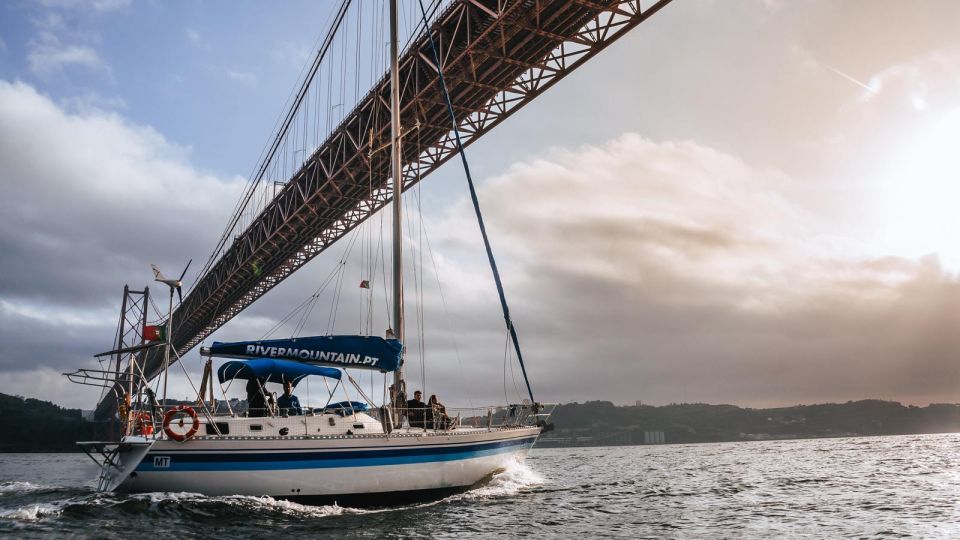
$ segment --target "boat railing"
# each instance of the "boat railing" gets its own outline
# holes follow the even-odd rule
[[[291,411],[272,409],[252,409],[232,410],[216,407],[205,408],[212,413],[208,416],[201,411],[206,407],[195,407],[200,417],[206,417],[208,424],[226,418],[309,417],[333,414],[347,418],[361,414],[365,414],[384,425],[391,432],[397,429],[422,429],[426,432],[447,432],[463,428],[484,429],[495,429],[546,426],[546,421],[555,406],[539,404],[533,406],[528,404],[515,404],[472,407],[435,407],[413,408],[407,407],[397,410],[381,407],[356,408],[332,407],[303,408],[300,414],[295,414]],[[134,407],[130,412],[131,434],[152,437],[160,436],[164,413],[181,409],[182,404],[164,404],[154,403],[153,406]]]
[[[394,427],[422,428],[428,431],[447,431],[459,428],[486,428],[531,427],[545,423],[553,406],[521,404],[470,407],[434,407],[414,408],[406,407],[393,409],[389,411],[385,408],[375,409],[366,412],[384,424],[385,414],[390,413],[389,424]]]

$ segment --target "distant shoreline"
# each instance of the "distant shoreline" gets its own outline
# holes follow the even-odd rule
[[[960,433],[960,404],[932,404],[925,407],[905,406],[896,402],[877,400],[859,400],[838,404],[834,403],[760,409],[743,408],[731,405],[690,404],[617,406],[605,401],[565,404],[557,407],[549,420],[556,428],[543,434],[538,444],[541,448],[732,442],[902,435]]]
[[[556,407],[549,421],[555,427],[541,436],[536,448],[590,447],[798,440],[831,438],[960,433],[960,404],[933,404],[921,407],[880,400],[860,400],[838,404],[834,403],[762,409],[743,408],[731,405],[689,404],[618,406],[606,401],[564,404]],[[81,451],[74,443],[81,440],[97,440],[100,426],[86,420],[80,409],[65,409],[47,401],[0,394],[0,432],[11,434],[0,443],[0,453],[73,453]]]
[[[824,439],[829,439],[887,437],[895,437],[925,435],[941,435],[960,434],[960,429],[955,431],[933,432],[900,433],[882,434],[855,434],[781,438],[761,439],[722,440],[710,441],[686,442],[641,443],[623,444],[576,444],[562,445],[544,444],[542,439],[538,439],[534,446],[535,449],[593,448],[610,448],[628,446],[673,446],[719,444],[740,443],[750,443],[796,441]]]

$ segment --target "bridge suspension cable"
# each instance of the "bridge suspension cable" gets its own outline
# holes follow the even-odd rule
[[[313,80],[329,50],[332,43],[343,21],[352,0],[342,0],[331,25],[302,83],[275,136],[273,141],[260,163],[256,172],[249,182],[247,188],[241,197],[233,214],[227,224],[212,253],[197,275],[204,275],[219,256],[241,218],[255,192],[257,187],[263,179],[269,165],[273,160],[304,101]]]

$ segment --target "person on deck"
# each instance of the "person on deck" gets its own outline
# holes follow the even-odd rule
[[[411,428],[426,428],[426,413],[427,405],[422,400],[422,392],[418,390],[414,392],[414,398],[407,401],[407,414]]]
[[[284,394],[277,399],[277,404],[281,415],[285,414],[291,416],[304,414],[298,400],[297,396],[293,395],[293,382],[287,379],[284,383]]]
[[[246,386],[248,409],[248,417],[260,417],[267,416],[267,406],[263,388],[266,381],[262,381],[255,378],[249,378]]]
[[[434,429],[438,429],[445,430],[449,428],[450,424],[450,419],[445,410],[445,406],[440,403],[436,395],[431,395],[428,401],[429,410],[427,411],[429,423]]]

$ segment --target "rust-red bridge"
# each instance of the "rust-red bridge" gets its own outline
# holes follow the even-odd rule
[[[371,159],[389,139],[389,77],[385,75],[319,146],[270,203],[202,275],[174,314],[173,344],[182,355],[390,201],[389,159]],[[456,0],[437,17],[430,30],[435,40],[464,143],[470,144],[666,5],[671,0]],[[403,144],[404,189],[408,189],[457,153],[428,38],[425,33],[416,38],[400,59],[401,124],[407,133],[416,128],[420,147]],[[162,356],[154,351],[143,365],[148,380],[162,369]],[[112,399],[102,401],[101,410]]]

